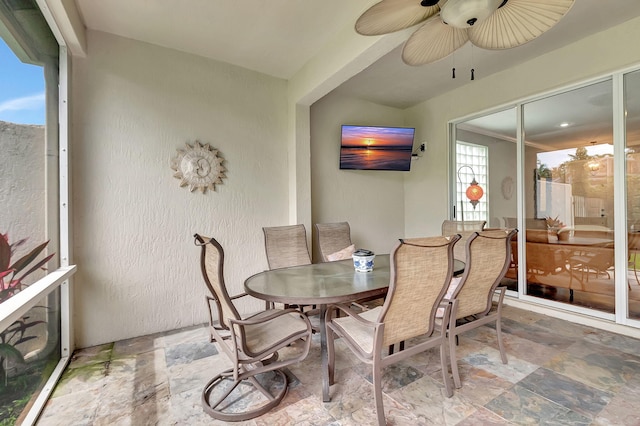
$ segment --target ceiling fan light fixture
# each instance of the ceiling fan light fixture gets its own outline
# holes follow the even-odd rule
[[[441,18],[447,24],[457,28],[469,28],[478,23],[483,21],[493,14],[503,3],[503,0],[449,0],[441,9]]]

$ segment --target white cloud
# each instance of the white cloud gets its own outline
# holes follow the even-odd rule
[[[11,111],[29,110],[33,110],[41,108],[44,106],[45,98],[44,92],[38,94],[9,100],[0,103],[0,112]]]

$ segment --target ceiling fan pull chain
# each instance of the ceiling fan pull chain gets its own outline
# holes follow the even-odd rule
[[[455,74],[455,70],[456,70],[454,66],[452,69],[452,79],[455,79],[456,78]]]
[[[473,82],[474,78],[474,73],[475,71],[472,67],[471,72],[471,79]]]

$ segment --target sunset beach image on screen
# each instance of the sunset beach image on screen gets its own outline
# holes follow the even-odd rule
[[[412,149],[415,129],[406,127],[392,127],[343,125],[341,134],[340,169],[359,170],[387,170],[410,171]]]

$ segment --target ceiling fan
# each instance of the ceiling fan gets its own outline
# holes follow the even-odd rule
[[[469,41],[480,48],[496,50],[516,47],[533,40],[555,25],[572,7],[575,0],[383,0],[371,7],[358,18],[355,28],[358,33],[364,35],[381,35],[401,30],[425,22],[407,39],[402,52],[402,60],[409,65],[419,65],[431,63],[449,55]]]

